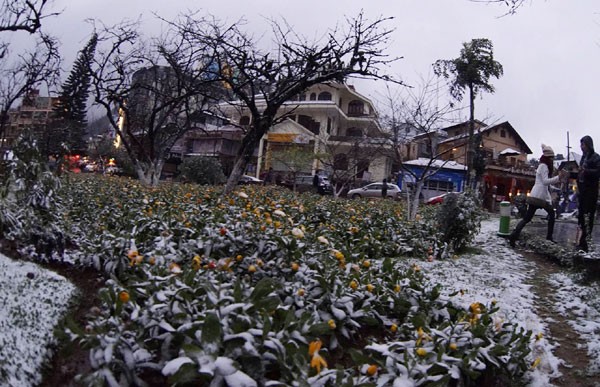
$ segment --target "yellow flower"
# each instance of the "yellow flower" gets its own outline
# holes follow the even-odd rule
[[[119,299],[122,303],[126,303],[130,300],[130,296],[128,292],[126,291],[121,291],[119,294]]]
[[[376,365],[372,364],[366,370],[367,375],[372,376],[376,374],[378,369]]]
[[[336,328],[336,325],[334,320],[332,319],[331,318],[328,322],[328,324],[329,328],[333,330],[334,329]]]
[[[318,340],[310,342],[309,347],[309,356],[313,356],[315,353],[319,351],[322,345],[322,344],[321,340]]]
[[[363,265],[365,268],[369,268],[371,264],[369,260],[365,260],[364,262],[363,260]]]
[[[243,260],[243,256],[238,254],[236,257],[236,259],[239,263],[240,262]]]
[[[536,336],[536,341],[538,341],[542,339],[543,335],[544,334],[540,332],[540,334],[539,332]]]
[[[449,344],[449,349],[453,351],[456,351],[457,349],[457,344],[454,342],[453,342]]]
[[[256,272],[257,268],[256,270],[256,266],[252,265],[251,264],[248,268],[248,270],[251,274],[252,273]]]
[[[334,257],[339,260],[344,260],[345,258],[344,254],[341,251],[337,250],[333,250]]]
[[[397,284],[394,287],[394,292],[399,293],[401,290],[401,285]]]
[[[374,289],[374,285],[370,284],[367,284],[366,286],[366,290],[369,292],[373,292]]]
[[[201,265],[201,260],[200,256],[197,255],[193,257],[192,262],[192,269],[196,271],[200,269]]]
[[[311,368],[315,368],[318,374],[320,373],[321,369],[321,367],[327,368],[327,362],[317,353],[315,353],[312,357],[310,364]]]
[[[426,349],[421,347],[416,350],[416,354],[421,357],[422,357],[426,356],[428,352],[427,351]]]
[[[350,288],[353,288],[351,289],[356,290],[358,286],[358,283],[354,280],[352,280],[349,284]]]
[[[301,297],[304,296],[305,292],[306,291],[302,288],[300,288],[299,290],[298,288],[297,295]]]
[[[532,369],[537,367],[541,361],[541,358],[539,357],[537,357],[532,363],[531,367]]]
[[[295,262],[293,262],[291,266],[292,270],[294,271],[298,271],[299,267],[299,264]]]
[[[390,329],[393,333],[397,332],[398,327],[397,324],[396,325],[395,323],[391,325]]]
[[[482,305],[478,302],[477,302],[470,304],[470,311],[474,314],[481,314]]]
[[[262,267],[264,264],[265,263],[261,260],[263,259],[256,259],[256,264],[258,267]]]

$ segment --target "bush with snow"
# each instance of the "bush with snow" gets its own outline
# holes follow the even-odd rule
[[[146,380],[164,380],[170,384],[257,385],[318,385],[376,383],[410,380],[417,384],[455,381],[465,384],[474,383],[483,372],[494,372],[516,378],[527,368],[530,334],[507,322],[494,321],[495,306],[476,303],[466,309],[451,296],[441,296],[440,285],[429,282],[418,265],[407,264],[406,257],[422,257],[425,261],[443,246],[435,231],[435,212],[427,209],[417,221],[404,222],[402,203],[338,201],[310,194],[298,196],[277,187],[244,187],[230,196],[222,197],[220,187],[202,187],[167,183],[150,190],[129,179],[71,177],[61,193],[68,209],[63,218],[63,229],[76,249],[68,252],[65,258],[79,264],[92,265],[110,276],[101,292],[102,308],[93,310],[84,329],[70,328],[71,337],[89,348],[94,372],[81,376],[86,384],[143,385]]]

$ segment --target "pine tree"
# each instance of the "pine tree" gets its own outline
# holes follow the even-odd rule
[[[69,76],[63,84],[57,103],[54,108],[54,124],[52,129],[49,134],[47,141],[48,154],[62,154],[63,144],[65,144],[70,152],[80,152],[85,150],[85,141],[84,136],[87,123],[87,102],[91,80],[91,75],[89,72],[89,64],[93,60],[98,38],[94,33],[84,48],[80,51]]]

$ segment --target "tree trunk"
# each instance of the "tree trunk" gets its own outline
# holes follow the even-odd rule
[[[469,132],[468,139],[466,156],[467,166],[467,175],[466,177],[467,187],[471,187],[474,171],[473,167],[474,153],[474,146],[473,142],[474,134],[475,119],[474,112],[474,104],[475,94],[473,89],[473,85],[469,85],[470,109]]]
[[[414,195],[412,201],[412,205],[410,211],[410,219],[413,220],[415,219],[419,208],[420,202],[420,195],[422,190],[423,182],[422,180],[418,180],[415,184],[415,190]]]
[[[256,126],[252,127],[250,131],[243,140],[231,173],[227,180],[223,193],[224,196],[232,192],[235,188],[240,178],[245,171],[247,166],[253,155],[254,151],[263,135],[268,132],[272,118],[264,117],[256,123]]]
[[[154,160],[148,164],[139,162],[135,163],[135,169],[139,179],[141,183],[147,186],[154,187],[158,186],[164,164],[164,160]]]

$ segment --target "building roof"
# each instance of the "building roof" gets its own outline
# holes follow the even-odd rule
[[[460,170],[465,170],[468,168],[464,165],[450,160],[442,160],[438,159],[432,160],[429,158],[420,158],[413,160],[405,161],[402,163],[406,165],[421,166],[425,167],[429,165],[435,168],[449,169]]]
[[[516,130],[507,120],[503,122],[498,124],[481,127],[475,131],[478,133],[485,133],[485,132],[501,128],[507,129],[512,132],[516,139],[516,143],[521,145],[525,151],[524,153],[529,154],[533,153],[529,147]],[[456,136],[450,137],[440,142],[440,143],[444,143],[453,142],[458,140],[467,138],[469,133],[463,133]],[[468,125],[468,121],[462,123],[454,125],[450,127],[445,128],[441,129],[447,131],[450,129]],[[476,120],[476,123],[484,124],[482,122]]]

